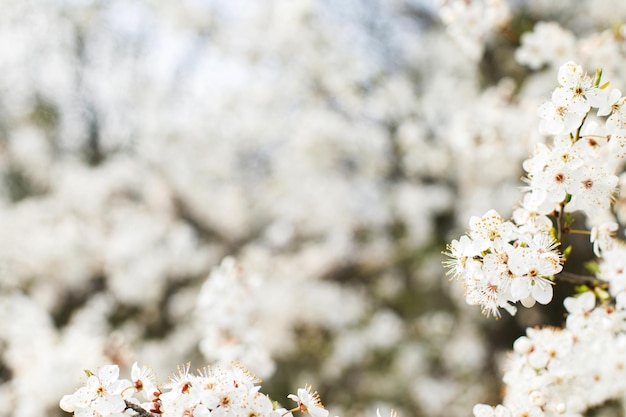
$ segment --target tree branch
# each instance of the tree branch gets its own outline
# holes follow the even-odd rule
[[[158,417],[158,415],[150,412],[138,405],[125,400],[126,408],[126,409],[130,409],[138,413],[137,415],[140,417]]]
[[[566,282],[577,285],[585,285],[593,287],[601,285],[601,281],[591,276],[581,275],[568,272],[562,272],[555,276],[555,280]]]

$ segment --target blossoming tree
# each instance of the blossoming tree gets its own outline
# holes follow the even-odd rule
[[[147,415],[327,415],[308,383],[318,389],[330,415],[370,417],[393,407],[403,416],[442,417],[475,414],[580,415],[609,400],[602,412],[619,408],[622,385],[623,246],[617,238],[626,219],[623,166],[624,112],[626,6],[612,0],[518,1],[496,0],[344,0],[182,0],[174,3],[143,0],[0,0],[0,399],[0,417]],[[447,252],[448,275],[464,285],[446,285],[441,266],[441,248],[455,237]],[[502,370],[507,395],[499,397]],[[595,257],[584,275],[579,265]],[[459,237],[471,217],[467,235]]]
[[[568,314],[565,328],[528,329],[527,334],[516,340],[513,352],[506,362],[504,381],[507,387],[503,403],[494,408],[481,403],[474,407],[474,416],[538,416],[581,415],[590,408],[625,395],[624,381],[626,297],[624,282],[624,243],[615,236],[619,228],[612,210],[619,180],[617,173],[623,166],[626,126],[622,105],[624,101],[620,91],[601,81],[601,69],[590,77],[579,64],[569,61],[558,69],[558,85],[547,102],[538,108],[540,132],[554,136],[550,144],[537,144],[532,157],[522,164],[527,174],[520,207],[514,210],[512,221],[506,221],[494,210],[470,220],[469,233],[450,244],[446,264],[452,278],[463,282],[467,304],[480,305],[484,314],[499,317],[501,307],[515,315],[517,309],[513,304],[519,302],[525,307],[532,307],[536,302],[547,304],[553,299],[553,286],[558,283],[566,260],[577,253],[574,247],[562,248],[563,235],[569,233],[588,233],[597,260],[590,268],[590,277],[565,275],[566,280],[578,280],[579,294],[564,301]],[[575,229],[574,213],[582,213],[586,224],[592,225],[589,231]],[[601,355],[602,361],[593,361],[589,359]]]

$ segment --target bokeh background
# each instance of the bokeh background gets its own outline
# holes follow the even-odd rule
[[[192,368],[235,359],[263,379],[262,390],[281,402],[305,382],[313,385],[332,415],[360,417],[393,407],[404,417],[469,416],[476,402],[498,403],[500,388],[499,366],[513,340],[528,326],[562,323],[563,311],[559,302],[496,321],[482,317],[478,308],[465,305],[461,286],[448,282],[441,264],[446,243],[464,232],[469,218],[494,208],[507,218],[519,198],[521,164],[539,140],[535,110],[556,85],[557,68],[571,58],[593,71],[600,66],[616,86],[624,85],[626,3],[606,1],[426,0],[179,0],[1,0],[0,5],[0,416],[63,416],[57,401],[80,384],[83,369],[118,363],[125,374],[134,361],[152,366],[164,383],[178,365],[191,360]],[[569,289],[559,285],[557,299]]]

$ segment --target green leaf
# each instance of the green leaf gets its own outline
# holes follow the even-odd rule
[[[585,268],[594,275],[600,272],[598,263],[595,261],[589,261],[584,264]]]
[[[590,291],[590,289],[587,285],[583,284],[584,285],[579,285],[574,288],[576,293],[579,294],[589,291]]]
[[[571,253],[573,249],[572,245],[569,245],[563,252],[563,256],[564,260],[568,260],[567,259]]]
[[[602,71],[601,67],[600,69],[596,69],[595,74],[594,82],[594,86],[596,86],[596,88],[599,84],[601,79],[603,69]]]

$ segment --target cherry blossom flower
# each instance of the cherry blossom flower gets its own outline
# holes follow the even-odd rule
[[[563,301],[564,306],[569,313],[573,315],[581,314],[585,314],[591,311],[595,306],[596,302],[596,298],[592,292],[587,291],[581,294],[576,297],[568,297]]]
[[[615,101],[611,104],[611,108],[612,112],[610,116],[606,121],[605,125],[608,133],[613,133],[620,130],[626,130],[626,97],[620,97]],[[602,106],[604,111],[609,110],[607,109],[605,110],[606,106]]]
[[[598,278],[609,283],[609,290],[612,296],[616,297],[619,294],[626,291],[626,246],[622,243],[614,245],[611,249],[604,250],[598,262],[598,269],[597,278]]]
[[[567,106],[568,103],[558,94],[555,98],[553,94],[553,100],[545,102],[538,108],[537,113],[541,119],[539,126],[540,133],[553,135],[573,132],[581,123],[585,114],[580,114],[573,111]]]
[[[613,87],[610,91],[598,89],[593,92],[597,97],[598,109],[597,116],[606,116],[610,114],[620,106],[619,103],[622,97],[621,91]]]
[[[152,399],[157,389],[156,376],[152,368],[145,366],[145,365],[140,368],[136,362],[134,362],[131,368],[131,379],[137,392],[142,392],[148,400]]]
[[[477,249],[484,250],[492,246],[496,246],[503,242],[512,240],[515,227],[511,222],[506,222],[496,210],[490,210],[481,217],[474,216],[470,218],[469,225],[470,230],[469,235]]]
[[[594,84],[592,78],[585,74],[581,66],[570,61],[560,67],[558,73],[558,81],[560,85],[553,92],[550,101],[541,105],[538,110],[538,114],[541,118],[539,128],[541,133],[555,135],[572,132],[579,127],[591,107],[602,107],[604,112],[607,99]]]
[[[611,248],[616,244],[615,233],[618,230],[619,226],[616,222],[612,221],[600,224],[602,225],[592,227],[590,237],[590,241],[593,246],[593,251],[596,256],[601,257],[603,251],[612,249]]]
[[[291,394],[287,397],[298,403],[297,404],[300,411],[313,417],[327,417],[329,413],[323,406],[317,393],[318,392],[311,393],[311,387],[307,385],[305,388],[300,388],[297,390],[297,394]]]
[[[617,158],[622,159],[626,157],[626,129],[615,129],[611,135],[608,144],[610,150],[613,155]]]
[[[553,282],[546,278],[552,276],[561,271],[562,267],[555,256],[543,256],[540,252],[526,248],[519,247],[515,249],[510,255],[509,263],[508,264],[511,271],[515,276],[511,283],[511,293],[514,299],[521,300],[527,299],[530,296],[536,301],[542,304],[546,304],[550,302],[552,298],[553,292],[552,286]]]
[[[604,167],[590,165],[571,173],[571,185],[567,188],[572,197],[572,201],[565,207],[569,211],[581,210],[592,216],[600,211],[609,207],[613,199],[613,195],[619,178]]]
[[[63,410],[70,412],[79,417],[109,416],[122,417],[127,408],[140,415],[156,414],[165,417],[181,417],[185,416],[206,417],[229,417],[234,416],[257,417],[293,417],[292,412],[298,410],[313,417],[328,417],[328,411],[324,409],[317,393],[311,393],[310,385],[300,389],[297,395],[290,394],[289,398],[298,402],[298,407],[292,410],[287,410],[274,404],[268,396],[260,392],[259,380],[247,370],[239,365],[206,367],[194,374],[190,370],[189,364],[179,367],[177,372],[164,387],[156,386],[154,372],[146,366],[140,368],[135,362],[131,370],[134,385],[131,381],[117,379],[119,372],[117,365],[108,365],[102,368],[97,375],[91,374],[85,385],[77,390],[74,394],[64,396],[60,403]],[[141,404],[132,396],[151,385],[157,393],[150,403]]]
[[[89,376],[84,386],[80,388],[73,394],[64,396],[61,400],[60,405],[64,411],[73,412],[76,417],[91,416],[94,412],[101,416],[109,416],[121,413],[126,409],[126,404],[122,392],[127,388],[132,386],[131,382],[127,380],[119,380],[119,367],[116,365],[106,365],[101,368],[96,375],[86,370]]]
[[[537,22],[534,27],[532,32],[523,33],[520,39],[521,45],[515,52],[515,60],[521,64],[525,65],[532,69],[537,69],[546,64],[554,65],[559,64],[572,57],[575,52],[576,40],[573,34],[569,31],[563,28],[557,22]]]
[[[465,235],[458,240],[453,240],[447,247],[448,251],[443,253],[451,259],[444,261],[444,265],[448,268],[447,274],[452,276],[452,278],[459,278],[463,276],[468,266],[468,263],[472,263],[474,257],[480,254],[480,250],[477,250],[473,240]]]
[[[510,284],[507,282],[501,282],[496,279],[490,281],[488,277],[478,280],[467,280],[465,284],[465,296],[466,302],[470,305],[480,305],[482,314],[488,317],[493,316],[497,318],[501,317],[500,308],[507,310],[511,315],[515,315],[517,310],[509,301],[511,299],[510,290]]]

